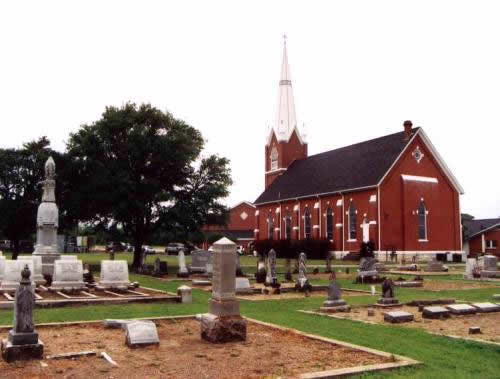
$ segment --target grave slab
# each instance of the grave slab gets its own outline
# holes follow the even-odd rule
[[[135,347],[158,344],[160,343],[156,326],[153,321],[136,321],[125,324],[125,328],[126,338],[126,342],[129,347]]]
[[[99,282],[97,288],[102,289],[115,289],[126,290],[131,284],[129,280],[129,276],[128,267],[127,261],[123,260],[102,260],[101,263],[100,281]]]
[[[478,312],[482,313],[495,312],[499,312],[500,310],[500,305],[488,302],[484,302],[482,303],[472,303],[472,306],[476,308]]]
[[[250,285],[249,279],[247,278],[236,278],[235,283],[235,288],[236,294],[253,294],[253,289]]]
[[[435,319],[446,318],[450,316],[450,310],[440,306],[432,306],[428,307],[424,307],[423,309],[422,316],[424,318]]]
[[[445,306],[452,314],[457,315],[474,314],[478,311],[477,310],[476,308],[468,304],[454,304],[450,305]]]
[[[393,323],[397,323],[410,322],[414,320],[414,315],[410,313],[403,311],[392,311],[390,312],[385,312],[384,315],[384,321]]]
[[[61,291],[76,291],[83,290],[87,289],[87,288],[83,280],[83,270],[82,261],[78,260],[56,260],[54,263],[54,276],[53,281],[50,287],[51,290]]]

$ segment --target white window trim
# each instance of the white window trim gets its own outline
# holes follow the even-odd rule
[[[347,242],[357,242],[357,239],[348,239]]]

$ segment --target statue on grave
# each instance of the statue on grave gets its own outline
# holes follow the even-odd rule
[[[268,253],[268,258],[267,256],[268,264],[268,268],[266,280],[266,285],[270,285],[274,288],[279,288],[280,284],[278,282],[276,271],[276,251],[272,248]]]
[[[319,309],[324,312],[346,312],[350,311],[350,307],[341,297],[341,289],[339,284],[337,283],[335,271],[333,271],[330,276],[329,279],[328,297],[326,301],[323,302],[323,306]]]
[[[384,281],[382,284],[382,297],[385,298],[394,298],[394,285],[392,279],[388,278],[384,280]]]
[[[306,261],[307,257],[305,253],[303,252],[299,254],[299,272],[298,277],[296,281],[295,288],[296,290],[306,292],[306,294],[312,290],[312,287],[309,282],[307,276],[307,272]]]
[[[22,278],[20,282],[20,285],[16,291],[15,298],[14,328],[15,333],[32,333],[34,330],[33,315],[33,311],[35,303],[35,296],[32,289],[30,278],[31,272],[26,264],[21,273]]]

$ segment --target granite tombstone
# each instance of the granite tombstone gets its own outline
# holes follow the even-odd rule
[[[83,279],[83,268],[82,261],[78,260],[56,260],[54,263],[54,271],[53,280],[50,289],[56,291],[66,291],[70,292],[84,290],[87,288]]]
[[[126,290],[131,284],[129,280],[128,266],[127,261],[121,260],[101,260],[101,266],[100,279],[97,288],[100,289],[113,289]]]

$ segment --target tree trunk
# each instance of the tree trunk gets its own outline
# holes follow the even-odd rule
[[[134,240],[134,257],[133,261],[132,268],[134,272],[137,272],[141,266],[142,260],[143,251],[142,250],[142,238],[135,237]]]

